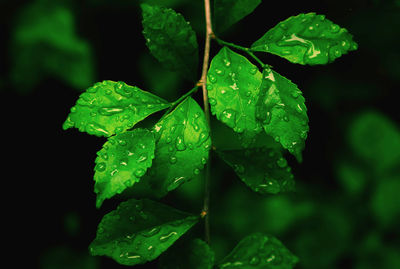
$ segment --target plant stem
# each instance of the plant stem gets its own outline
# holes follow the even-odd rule
[[[269,65],[265,64],[252,52],[250,48],[240,46],[233,43],[227,42],[218,38],[219,37],[214,36],[215,40],[219,43],[218,44],[225,46],[228,46],[245,52],[255,60],[262,68],[263,69],[267,67],[271,67]]]
[[[196,86],[186,93],[171,104],[171,108],[172,108],[178,104],[186,98],[194,93],[198,90],[199,86],[200,85],[196,85]]]
[[[210,116],[207,90],[206,86],[208,65],[209,62],[211,37],[214,35],[213,33],[211,21],[210,0],[204,0],[205,15],[206,27],[206,32],[204,52],[202,71],[201,78],[199,83],[202,86],[204,109],[205,116],[208,124],[210,127]],[[210,189],[210,160],[206,165],[205,173],[204,198],[203,205],[202,216],[204,216],[205,230],[205,240],[209,245],[210,241],[210,236],[209,213]]]

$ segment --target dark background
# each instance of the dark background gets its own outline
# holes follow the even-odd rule
[[[392,194],[394,189],[399,191],[399,162],[392,162],[390,168],[374,168],[388,151],[396,151],[398,147],[400,113],[397,96],[400,82],[400,1],[357,0],[335,1],[264,1],[257,9],[220,38],[244,46],[249,46],[278,22],[294,15],[313,11],[326,17],[352,33],[360,48],[325,66],[304,66],[293,64],[276,56],[260,54],[260,58],[297,85],[303,91],[310,120],[310,130],[303,156],[304,162],[298,165],[291,156],[286,157],[293,169],[298,188],[296,193],[264,198],[250,192],[226,165],[213,157],[213,179],[211,203],[212,245],[219,260],[245,235],[258,231],[273,233],[301,260],[296,268],[400,268],[399,254],[399,199]],[[93,189],[93,170],[95,157],[105,140],[73,130],[63,131],[61,126],[81,92],[93,82],[105,80],[124,81],[173,101],[192,87],[192,83],[179,80],[177,74],[163,70],[149,54],[143,37],[139,1],[94,1],[51,1],[53,5],[67,7],[74,16],[76,36],[88,43],[92,54],[93,76],[88,78],[88,85],[79,89],[70,83],[68,79],[30,67],[15,80],[14,70],[27,44],[14,44],[15,29],[24,18],[20,15],[33,1],[14,1],[0,1],[0,68],[1,116],[5,161],[3,165],[4,214],[6,222],[12,226],[10,252],[19,257],[14,263],[28,262],[32,267],[43,268],[124,268],[108,258],[89,258],[86,248],[95,236],[96,227],[103,215],[116,207],[118,201],[107,201],[100,210],[96,210]],[[162,201],[177,208],[195,213],[199,212],[202,202],[202,186],[199,178],[169,195]],[[183,14],[196,31],[201,53],[204,41],[204,25],[202,0],[163,2]],[[364,148],[385,139],[388,143],[378,147],[382,158],[373,152],[366,155]],[[366,124],[367,131],[359,132],[352,127],[359,121]],[[32,54],[45,59],[47,48]],[[30,70],[35,71],[36,83],[28,79]],[[201,223],[192,233],[201,237]],[[212,43],[212,54],[218,53],[219,45]],[[155,261],[136,268],[149,268],[156,265]],[[391,186],[380,185],[386,178],[390,178]],[[223,133],[217,132],[214,138],[222,140]],[[194,96],[201,103],[200,92]],[[387,204],[392,209],[386,212]],[[56,55],[65,53],[61,49]]]

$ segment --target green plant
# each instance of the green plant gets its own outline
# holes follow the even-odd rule
[[[208,244],[210,240],[209,216],[210,174],[209,154],[211,150],[232,167],[240,179],[254,191],[263,194],[273,194],[294,190],[293,175],[283,154],[286,149],[300,162],[309,127],[304,98],[296,85],[276,72],[256,56],[256,52],[271,53],[282,57],[293,63],[308,65],[326,64],[358,47],[349,33],[323,16],[313,13],[301,14],[289,18],[269,30],[249,48],[224,41],[215,35],[211,23],[210,0],[205,0],[206,36],[201,77],[191,90],[173,102],[168,102],[148,92],[122,82],[106,81],[96,84],[81,94],[63,126],[64,130],[73,127],[93,135],[107,137],[107,141],[97,155],[94,178],[97,197],[96,207],[100,207],[104,201],[117,195],[130,198],[119,205],[117,209],[105,215],[99,225],[96,238],[90,245],[90,252],[94,255],[105,255],[124,265],[141,264],[155,259],[170,248],[161,260],[161,268],[211,268],[215,265],[220,268],[293,268],[298,259],[274,236],[256,233],[244,238],[228,256],[218,263],[214,263],[214,255]],[[196,81],[198,47],[195,33],[182,15],[169,8],[142,4],[144,34],[148,48],[164,67],[180,72],[185,79]],[[188,214],[149,199],[158,199],[200,174],[205,166],[204,180],[205,186],[204,205],[199,216]],[[217,31],[222,32],[250,13],[260,4],[260,0],[214,0],[214,19]],[[221,150],[212,146],[209,104],[213,115],[236,133],[240,141],[240,147],[233,150]],[[200,220],[204,218],[205,242],[199,239],[176,243],[184,244],[185,255],[173,255],[181,251],[172,245]],[[133,127],[148,116],[166,109],[165,113],[151,129]],[[222,46],[209,65],[210,43],[213,39]],[[204,104],[203,108],[190,96],[202,87]],[[247,58],[233,50],[243,52],[258,64],[261,70]]]

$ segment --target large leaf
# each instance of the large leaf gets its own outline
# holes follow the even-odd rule
[[[133,193],[138,196],[161,197],[173,190],[183,183],[188,181],[199,174],[208,160],[209,151],[211,147],[210,131],[204,113],[199,105],[193,99],[189,97],[180,104],[171,112],[160,120],[153,128],[156,140],[156,149],[152,167],[141,181],[141,182],[132,188]]]
[[[214,0],[214,17],[215,27],[218,32],[222,32],[229,28],[232,25],[236,23],[248,15],[253,12],[253,11],[261,2],[261,0]]]
[[[98,226],[96,237],[89,248],[92,255],[104,255],[112,258],[119,263],[125,265],[131,265],[142,264],[155,259],[196,223],[199,218],[159,203],[149,200],[139,200],[131,199],[120,204],[117,209],[105,215]]]
[[[167,68],[181,72],[189,79],[196,79],[198,58],[198,46],[195,33],[188,22],[186,22],[183,16],[171,9],[157,6],[153,6],[146,4],[142,4],[143,24],[143,33],[146,40],[146,44],[152,54],[156,58]]]
[[[257,116],[262,123],[266,133],[270,135],[286,149],[296,157],[300,162],[302,159],[301,153],[304,148],[304,143],[309,129],[308,124],[307,110],[304,104],[304,98],[300,91],[294,83],[275,72],[269,69],[264,69],[263,76],[262,92],[260,95],[260,99],[257,105]]]
[[[348,52],[357,49],[357,45],[352,39],[352,35],[345,29],[340,27],[329,20],[323,15],[317,15],[313,13],[302,14],[290,17],[271,29],[258,40],[252,44],[251,49],[255,51],[267,52],[278,55],[294,63],[314,65],[319,64],[325,64],[334,61],[335,59]]]
[[[259,233],[257,233],[252,235],[248,236],[241,240],[231,253],[220,262],[219,267],[221,269],[229,269],[233,268],[248,269],[292,269],[298,261],[298,258],[291,253],[279,240],[274,237]]]
[[[254,191],[263,194],[271,193],[273,194],[293,190],[294,186],[293,176],[291,173],[291,169],[279,150],[268,148],[253,148],[255,149],[239,150],[233,150],[219,151],[218,154],[227,164],[233,168],[236,173],[244,183]]]
[[[179,242],[172,247],[160,257],[160,269],[182,269],[186,268],[195,269],[212,269],[214,264],[214,253],[211,249],[208,244],[198,238],[193,240],[187,240],[183,242]]]
[[[123,132],[127,129],[131,128],[137,123],[153,113],[159,111],[168,107],[170,105],[166,101],[148,92],[143,91],[136,87],[127,85],[123,82],[116,82],[107,80],[96,84],[85,91],[87,92],[82,93],[77,101],[75,106],[71,108],[71,112],[63,125],[64,130],[73,127],[77,127],[80,131],[95,135],[108,137],[114,134]]]
[[[262,126],[257,120],[255,116],[255,111],[261,84],[262,76],[255,65],[254,65],[244,57],[234,52],[225,46],[219,52],[212,60],[210,66],[207,79],[209,102],[211,106],[211,111],[217,118],[235,131],[249,137],[253,137],[262,130]]]
[[[110,137],[101,150],[97,154],[94,179],[95,181],[95,191],[97,195],[96,206],[100,207],[103,201],[121,192],[128,187],[130,187],[143,176],[151,165],[154,157],[155,145],[155,141],[153,133],[145,129],[134,129],[133,131],[129,131]]]

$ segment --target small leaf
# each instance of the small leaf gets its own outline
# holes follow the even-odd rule
[[[302,160],[301,152],[304,148],[304,143],[309,129],[308,124],[307,110],[304,104],[304,98],[301,92],[294,83],[275,72],[269,69],[265,69],[263,73],[263,83],[261,87],[263,92],[260,95],[260,99],[257,104],[258,118],[262,123],[266,133],[271,136],[300,161]]]
[[[128,131],[109,138],[102,148],[97,154],[94,179],[95,181],[95,192],[97,195],[96,207],[100,207],[103,201],[121,192],[128,187],[130,187],[143,176],[151,165],[154,157],[155,145],[155,140],[153,134],[149,131],[145,129],[135,129],[132,131]]]
[[[246,137],[253,137],[262,130],[262,126],[257,120],[255,116],[255,112],[262,79],[262,75],[254,65],[243,56],[234,52],[225,46],[212,60],[208,74],[207,82],[209,102],[211,106],[211,112],[221,121],[231,128],[236,132],[241,133]]]
[[[189,97],[177,106],[174,110],[164,117],[154,126],[153,130],[156,140],[156,149],[152,167],[140,183],[133,187],[132,190],[136,196],[143,197],[143,196],[160,198],[176,188],[199,174],[208,160],[209,152],[211,145],[210,131],[203,111],[196,101]]]
[[[214,0],[214,19],[216,28],[218,32],[222,32],[229,28],[232,25],[236,23],[254,11],[254,10],[261,2],[261,0]]]
[[[214,264],[214,253],[211,249],[208,244],[198,238],[193,240],[187,241],[181,243],[179,242],[172,247],[160,257],[160,269],[175,269],[179,268],[202,269],[212,269]]]
[[[263,194],[277,194],[275,193],[290,191],[294,189],[294,182],[291,170],[286,161],[279,150],[270,148],[253,148],[255,149],[237,150],[229,150],[217,152],[220,157],[230,166],[234,169],[235,172],[244,183],[254,191]]]
[[[127,85],[123,82],[117,82],[106,80],[87,89],[86,92],[82,93],[77,101],[75,106],[71,108],[71,112],[63,125],[64,130],[73,127],[77,128],[81,131],[92,135],[108,137],[117,133],[120,133],[132,127],[137,123],[144,119],[148,116],[156,112],[169,107],[169,104],[164,100],[148,92],[143,91],[136,87]]]
[[[298,258],[291,253],[279,240],[274,237],[259,233],[257,233],[246,237],[240,241],[230,254],[226,257],[223,260],[219,265],[219,269],[229,269],[238,268],[245,269],[249,268],[260,269],[292,269],[298,261]]]
[[[142,4],[143,26],[143,34],[146,39],[146,44],[153,56],[158,59],[165,68],[181,72],[188,78],[192,80],[196,78],[197,73],[198,55],[198,47],[196,35],[189,23],[185,21],[184,17],[180,14],[175,12],[173,9],[156,6],[152,6],[147,4]]]
[[[124,265],[131,265],[142,264],[155,259],[187,231],[198,221],[198,217],[182,212],[170,207],[147,199],[141,200],[131,199],[120,204],[117,209],[105,215],[98,226],[96,237],[89,248],[92,255],[108,256],[112,258],[117,262]]]
[[[290,17],[271,29],[252,45],[251,48],[254,51],[266,52],[278,55],[294,63],[314,65],[319,64],[326,64],[331,62],[342,55],[350,51],[357,49],[357,45],[352,39],[352,35],[345,29],[340,27],[329,20],[323,15],[317,15],[313,13],[301,14]]]

